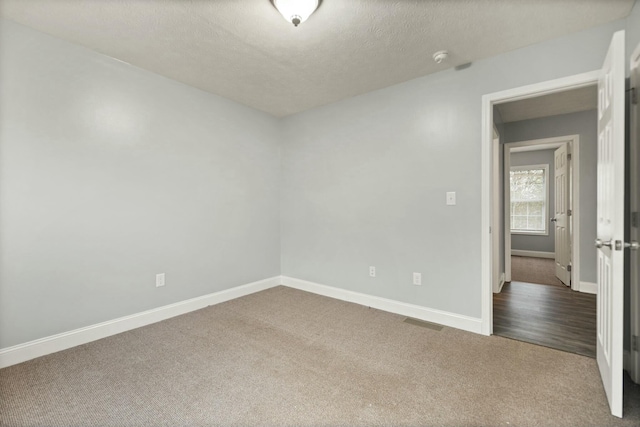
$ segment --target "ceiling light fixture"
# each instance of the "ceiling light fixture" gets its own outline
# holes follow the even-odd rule
[[[274,5],[286,20],[292,23],[297,27],[301,23],[307,20],[310,15],[316,10],[319,4],[319,0],[272,0]]]

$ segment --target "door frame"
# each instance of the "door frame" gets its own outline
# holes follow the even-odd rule
[[[580,162],[579,135],[569,135],[540,139],[514,142],[504,144],[504,211],[505,261],[505,281],[511,281],[511,248],[510,209],[509,185],[510,155],[513,152],[536,151],[559,148],[566,144],[571,157],[569,164],[571,181],[570,182],[570,208],[573,212],[570,217],[571,227],[571,247],[570,251],[571,273],[571,290],[593,293],[591,289],[582,289],[580,278],[580,203],[579,166]],[[551,212],[549,212],[547,220],[551,220]]]
[[[493,335],[493,302],[492,279],[492,245],[491,226],[497,212],[492,212],[492,182],[494,181],[492,163],[494,117],[493,116],[493,106],[502,103],[531,98],[539,96],[597,84],[600,70],[589,72],[529,85],[483,95],[482,100],[481,175],[481,219],[480,223],[481,243],[481,333],[485,335]]]
[[[500,270],[500,235],[499,231],[501,227],[499,215],[493,215],[491,229],[496,231],[491,233],[492,243],[492,290],[495,294],[500,292],[506,280],[505,272]],[[492,212],[499,212],[500,208],[501,195],[499,175],[500,171],[500,134],[494,123],[493,127],[492,154],[492,208]]]
[[[625,350],[624,365],[634,382],[640,383],[640,352],[633,349],[634,336],[640,336],[640,266],[630,258],[630,327],[629,336],[630,350]],[[640,198],[637,191],[633,191],[633,185],[640,185],[640,173],[639,169],[640,153],[640,104],[629,103],[630,110],[629,115],[630,120],[629,165],[630,198],[629,215],[640,210]],[[635,49],[630,59],[630,87],[635,88],[637,97],[640,90],[640,43]],[[640,242],[640,231],[636,225],[635,229],[630,223],[629,238]],[[632,252],[630,257],[640,257]]]

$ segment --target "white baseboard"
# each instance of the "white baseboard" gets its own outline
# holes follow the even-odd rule
[[[277,286],[281,284],[293,288],[410,317],[480,334],[481,330],[481,319],[369,295],[328,286],[284,276],[278,276],[187,300],[85,327],[35,340],[14,346],[0,349],[0,369],[70,348],[177,316]],[[504,275],[501,281],[501,288],[504,283]]]
[[[500,293],[505,283],[506,283],[505,279],[505,275],[504,271],[501,275],[500,280],[498,287],[498,289],[493,292],[495,293]]]
[[[480,334],[482,322],[480,318],[475,318],[425,307],[360,293],[284,276],[282,276],[282,285],[309,292],[390,312],[471,332]]]
[[[93,341],[157,322],[200,309],[264,290],[280,285],[280,275],[225,290],[149,310],[47,337],[3,349],[0,349],[0,368],[2,368]]]
[[[581,281],[580,284],[579,291],[582,292],[592,294],[597,294],[597,285],[596,283]]]
[[[546,258],[555,259],[555,252],[530,251],[528,250],[520,250],[512,249],[511,251],[511,255],[514,256],[530,257],[541,258]]]

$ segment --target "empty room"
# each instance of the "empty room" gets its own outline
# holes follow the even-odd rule
[[[640,106],[640,3],[636,0],[0,0],[0,426],[640,426]],[[588,334],[573,327],[574,309],[549,297],[545,303],[506,298],[520,288],[510,259],[535,253],[557,269],[546,282],[531,278],[533,293],[559,289],[566,300],[584,298],[593,328]],[[518,210],[504,207],[509,170],[530,173],[554,188],[518,192]],[[564,113],[589,115],[589,137],[568,126],[547,125]],[[505,120],[509,107],[549,98],[540,115]],[[552,99],[588,88],[594,100],[568,112]],[[532,140],[550,155],[564,149],[561,162],[535,156],[516,161]],[[541,239],[554,233],[553,246],[511,246],[513,233]],[[548,340],[573,344],[577,335],[587,338],[584,345],[547,345]],[[533,122],[544,124],[533,133],[521,130]],[[563,332],[541,315],[551,313]],[[519,313],[525,320],[505,318],[505,312]],[[518,336],[503,332],[517,322]]]

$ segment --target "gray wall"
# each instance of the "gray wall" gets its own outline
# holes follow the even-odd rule
[[[257,111],[3,20],[0,35],[0,254],[0,348],[70,330],[280,274],[279,231],[279,124],[275,119]],[[155,288],[155,273],[166,272],[166,287]]]
[[[640,43],[640,1],[636,0],[635,4],[630,14],[626,20],[626,44],[627,56],[626,54],[627,66],[626,68],[628,77],[629,73],[629,60],[634,50]]]
[[[514,142],[576,134],[580,135],[580,230],[580,281],[596,282],[596,252],[593,242],[596,237],[596,180],[597,140],[597,110],[588,111],[545,118],[509,123],[505,125],[505,142]]]
[[[614,31],[624,28],[626,21],[618,21],[605,26],[542,43],[474,63],[470,68],[460,71],[448,70],[312,110],[284,119],[282,229],[282,274],[332,286],[479,318],[481,311],[480,219],[481,205],[481,101],[483,94],[594,70],[600,68]],[[446,191],[457,191],[458,206],[445,206]],[[422,272],[423,286],[412,286],[411,272]],[[368,277],[368,265],[377,265],[378,278]]]
[[[554,150],[542,150],[538,151],[512,153],[510,157],[511,166],[519,166],[544,164],[548,165],[548,185],[549,189],[547,211],[547,220],[553,217],[554,209],[555,192],[553,184],[555,179],[554,170]],[[548,223],[548,235],[535,235],[513,234],[511,236],[512,249],[546,252],[555,252],[555,237],[553,228],[549,226],[552,223]],[[510,124],[506,124],[504,128],[508,128]]]
[[[483,94],[600,68],[612,33],[627,26],[627,49],[640,42],[640,8],[637,3],[629,19],[483,60],[462,71],[449,70],[316,109],[278,121],[259,112],[3,20],[0,24],[0,323],[0,348],[107,320],[282,273],[304,279],[476,317],[480,316],[480,101]],[[444,206],[444,191],[458,192],[458,206]],[[167,287],[154,287],[155,273],[167,272]],[[422,271],[424,286],[411,286],[411,272]],[[372,280],[367,275],[367,265],[378,265],[378,277]],[[279,140],[282,144],[282,173],[279,177]]]

